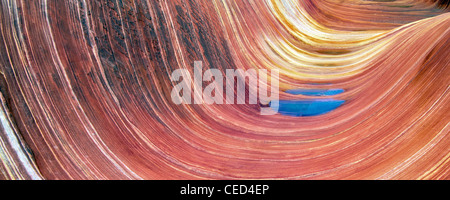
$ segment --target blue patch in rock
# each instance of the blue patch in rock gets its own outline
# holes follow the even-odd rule
[[[286,93],[295,95],[299,95],[314,96],[331,96],[340,94],[344,92],[346,90],[342,89],[290,89],[292,90],[287,90]]]
[[[268,104],[274,110],[283,115],[300,117],[298,116],[315,116],[324,114],[332,111],[336,109],[342,105],[346,100],[324,99],[316,99],[314,100],[283,100],[273,101]]]

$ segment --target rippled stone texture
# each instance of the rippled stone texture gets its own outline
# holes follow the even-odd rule
[[[3,0],[0,4],[1,131],[0,136],[0,179],[323,179],[449,179],[450,114],[450,18],[447,1],[419,0],[415,1],[309,0],[288,1],[266,0],[209,1],[191,0]],[[346,102],[331,112],[315,116],[300,117],[283,115],[259,116],[260,105],[241,104],[225,105],[176,105],[171,101],[170,92],[174,84],[169,75],[176,69],[185,68],[192,71],[194,61],[203,61],[204,68],[229,69],[280,69],[280,100],[307,100],[331,98],[285,92],[295,90],[344,90],[331,97]]]

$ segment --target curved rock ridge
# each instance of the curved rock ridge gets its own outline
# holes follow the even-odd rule
[[[0,104],[0,179],[449,179],[450,157],[450,15],[447,1],[419,0],[210,0],[96,0],[3,0],[0,4]],[[272,107],[273,103],[215,104],[174,104],[170,94],[177,82],[171,80],[171,73],[180,68],[194,74],[194,61],[203,62],[202,70],[216,69],[224,73],[227,69],[258,70],[279,70],[279,113],[272,115],[260,115],[261,108]],[[247,80],[245,94],[250,95],[250,84]]]

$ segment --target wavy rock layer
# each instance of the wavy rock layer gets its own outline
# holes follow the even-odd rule
[[[447,11],[448,2],[401,0],[299,0],[295,1],[255,0],[224,1],[176,0],[101,0],[97,1],[77,0],[4,0],[0,3],[1,15],[0,37],[1,103],[0,178],[5,179],[376,179],[449,179],[450,162],[450,15]],[[181,68],[192,70],[194,61],[203,61],[204,69],[280,69],[280,99],[313,98],[305,95],[292,95],[284,91],[295,89],[325,89],[342,88],[345,92],[333,96],[346,102],[334,111],[319,116],[299,117],[281,115],[259,116],[260,105],[175,105],[171,100],[170,92],[175,83],[170,80],[170,73]]]

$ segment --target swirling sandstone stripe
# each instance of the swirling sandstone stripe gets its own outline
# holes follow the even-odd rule
[[[241,0],[237,1],[225,0],[204,1],[190,0],[101,0],[97,1],[77,0],[5,0],[0,3],[0,62],[2,98],[0,144],[0,178],[5,179],[332,179],[449,179],[450,83],[450,15],[444,1],[407,0],[389,1],[328,0]],[[170,95],[173,84],[169,77],[174,70],[182,68],[193,70],[193,62],[199,60],[204,62],[204,69],[280,69],[280,99],[303,99],[322,98],[285,93],[290,89],[325,89],[342,88],[346,92],[333,96],[346,101],[344,105],[327,114],[308,117],[296,117],[280,115],[259,116],[260,105],[174,105]]]

